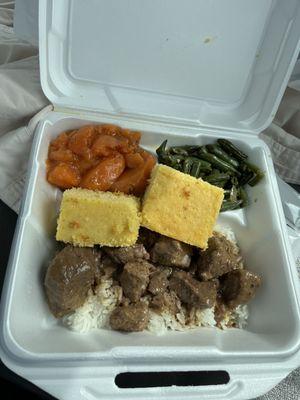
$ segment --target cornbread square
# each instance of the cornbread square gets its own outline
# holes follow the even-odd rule
[[[80,246],[86,246],[91,247],[96,244],[108,246],[126,246],[133,245],[137,240],[140,223],[140,204],[137,198],[123,194],[118,194],[107,192],[94,191],[85,189],[76,188],[64,191],[62,200],[56,235],[57,240]]]
[[[216,219],[219,213],[223,198],[223,189],[214,186],[202,180],[183,173],[164,165],[157,165],[154,169],[152,173],[150,182],[143,199],[142,212],[142,225],[147,228],[164,235],[204,249],[207,247],[207,241],[212,235]]]

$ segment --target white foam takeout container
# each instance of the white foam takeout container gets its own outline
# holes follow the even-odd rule
[[[44,91],[55,107],[40,123],[35,134],[25,195],[18,222],[2,297],[1,358],[8,367],[58,398],[65,399],[147,399],[160,398],[251,399],[267,391],[299,364],[300,332],[299,303],[296,291],[297,280],[270,152],[257,135],[273,118],[299,50],[300,24],[300,2],[295,0],[229,0],[222,2],[204,0],[126,1],[70,1],[41,0],[40,5],[40,46],[41,80]],[[124,334],[106,330],[98,330],[86,335],[79,335],[66,329],[51,316],[44,296],[43,279],[47,264],[56,249],[54,239],[60,192],[46,182],[45,172],[48,144],[59,132],[91,123],[107,122],[142,131],[142,146],[152,151],[167,137],[171,145],[209,143],[220,137],[228,138],[250,155],[250,159],[265,171],[265,179],[248,191],[252,204],[246,209],[223,213],[218,221],[234,230],[248,268],[262,275],[263,285],[249,306],[250,318],[246,330],[203,328],[185,333],[173,332],[163,336],[141,333]],[[128,371],[201,371],[226,370],[230,376],[229,384],[215,386],[120,389],[113,383],[117,373]]]

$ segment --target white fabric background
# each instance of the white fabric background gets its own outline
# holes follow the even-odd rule
[[[0,0],[0,198],[18,213],[27,169],[27,162],[34,132],[37,123],[51,108],[41,89],[39,75],[38,52],[37,45],[38,41],[37,16],[38,0],[16,0],[15,22],[13,30],[14,5],[12,1]],[[276,170],[285,181],[300,185],[300,62],[295,71],[295,76],[285,94],[273,123],[261,135],[271,149]],[[266,395],[262,396],[259,400],[294,400],[300,398],[300,370],[295,371],[279,385]],[[296,231],[290,230],[295,256],[299,258],[300,267],[300,240]],[[300,202],[296,194],[291,192],[296,210],[296,220],[299,216]],[[284,195],[284,183],[281,187]],[[286,200],[287,207],[291,200]]]

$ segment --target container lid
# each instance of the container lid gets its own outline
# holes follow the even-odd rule
[[[271,122],[291,72],[299,50],[300,24],[299,2],[294,0],[279,1],[273,0],[228,0],[224,1],[206,0],[122,0],[109,0],[69,1],[41,0],[40,5],[40,48],[41,80],[44,93],[57,109],[66,108],[131,115],[135,117],[152,118],[217,129],[259,132]]]

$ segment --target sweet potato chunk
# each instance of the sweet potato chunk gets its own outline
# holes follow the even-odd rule
[[[51,149],[56,150],[66,148],[68,143],[69,137],[68,133],[66,132],[62,132],[51,142],[50,147],[50,151]]]
[[[123,173],[125,166],[125,161],[123,156],[119,153],[108,157],[99,162],[97,166],[89,170],[83,178],[81,182],[81,187],[93,190],[99,190],[104,191],[108,190],[116,179]]]
[[[51,151],[49,151],[49,160],[54,161],[67,162],[65,163],[71,162],[71,163],[77,160],[77,158],[76,156],[71,150],[67,149],[60,149],[54,150],[54,149]]]
[[[76,132],[71,135],[68,144],[68,148],[74,152],[72,153],[78,154],[76,155],[82,156],[88,159],[91,158],[91,152],[90,148],[96,136],[95,130],[93,126],[86,126],[81,128]]]
[[[144,162],[143,157],[138,153],[131,153],[125,155],[126,166],[129,168],[137,168],[141,166]]]
[[[53,167],[48,173],[47,179],[50,183],[57,186],[62,189],[66,189],[79,186],[80,180],[80,175],[79,171],[77,167],[73,165],[61,162]]]
[[[142,166],[132,169],[127,169],[113,184],[110,189],[112,191],[119,191],[128,194],[133,194],[139,196],[144,192],[149,178],[156,161],[154,157],[150,153],[144,152],[142,155],[144,162]]]
[[[94,156],[107,156],[111,155],[114,151],[117,151],[121,153],[128,153],[130,150],[128,146],[128,141],[122,137],[106,135],[102,135],[98,136],[98,137],[94,142],[92,146],[92,152]]]

